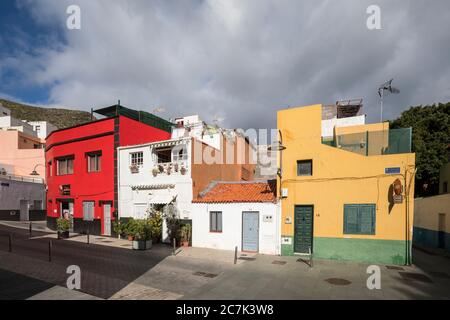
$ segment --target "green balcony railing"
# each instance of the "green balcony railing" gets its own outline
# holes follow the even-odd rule
[[[322,138],[322,143],[333,147],[367,156],[376,155],[398,154],[411,152],[412,130],[411,128],[402,128],[398,129],[392,129],[384,131],[369,131],[347,134],[338,135],[331,139]]]

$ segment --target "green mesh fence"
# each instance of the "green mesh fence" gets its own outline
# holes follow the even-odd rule
[[[411,128],[403,128],[399,129],[391,129],[387,131],[368,131],[349,134],[338,135],[333,139],[322,139],[322,143],[333,147],[367,156],[376,155],[394,154],[407,153],[411,153],[411,142],[412,132]]]

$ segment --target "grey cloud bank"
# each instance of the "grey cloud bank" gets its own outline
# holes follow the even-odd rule
[[[386,97],[384,112],[387,119],[394,117],[411,105],[450,101],[450,36],[448,25],[450,18],[450,4],[447,0],[424,1],[285,1],[250,0],[172,1],[76,1],[81,8],[82,30],[66,30],[66,8],[75,1],[23,0],[18,2],[22,10],[29,10],[36,21],[63,29],[65,42],[55,42],[51,38],[34,52],[38,54],[21,54],[1,62],[0,67],[22,69],[24,83],[51,86],[49,103],[73,107],[99,107],[115,103],[118,98],[127,106],[150,110],[162,105],[168,111],[161,116],[168,117],[199,113],[207,122],[218,116],[224,119],[223,126],[247,128],[270,128],[276,126],[276,109],[318,103],[332,103],[339,99],[364,98],[368,121],[379,121],[378,85],[393,77],[395,83],[401,90],[400,95]],[[382,30],[368,30],[366,26],[366,7],[374,3],[381,7]]]

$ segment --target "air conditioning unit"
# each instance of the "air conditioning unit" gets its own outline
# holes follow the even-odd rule
[[[288,189],[286,188],[281,188],[281,197],[283,198],[287,198],[288,196]]]

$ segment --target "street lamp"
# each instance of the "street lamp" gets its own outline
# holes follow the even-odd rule
[[[278,130],[280,138],[280,140],[275,142],[276,143],[268,147],[268,150],[271,151],[280,151],[280,166],[281,167],[277,168],[277,174],[280,178],[280,195],[281,197],[281,193],[282,173],[282,156],[283,152],[286,148],[283,144],[282,140],[283,142],[282,134],[281,130]]]
[[[378,89],[378,93],[380,97],[380,106],[381,112],[380,110],[381,116],[380,114],[381,122],[383,122],[383,100],[385,93],[384,93],[386,90],[387,94],[391,93],[393,94],[397,94],[401,91],[399,89],[392,86],[392,83],[393,79],[390,80],[382,84]]]
[[[35,165],[35,166],[33,170],[30,174],[30,175],[35,176],[39,176],[39,174],[36,170],[37,167],[39,166],[43,166],[44,168],[46,167],[42,164],[39,164]]]

